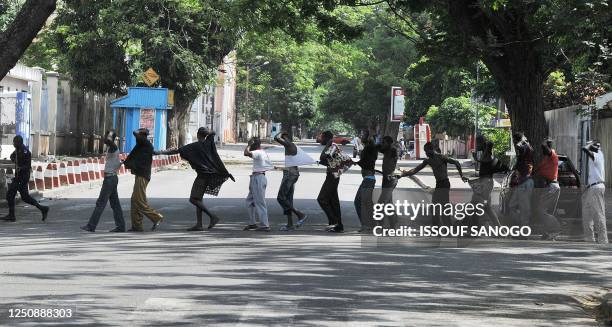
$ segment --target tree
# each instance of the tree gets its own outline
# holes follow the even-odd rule
[[[12,69],[45,24],[49,16],[55,11],[56,5],[56,0],[29,0],[24,3],[18,12],[17,9],[20,1],[10,1],[4,0],[0,2],[0,25],[1,29],[0,38],[0,80],[4,78],[8,72]]]
[[[480,128],[490,125],[490,121],[494,116],[496,112],[496,108],[479,103],[474,103],[467,97],[450,97],[445,99],[439,107],[435,106],[431,106],[428,111],[426,116],[426,120],[430,125],[434,133],[442,133],[446,132],[450,137],[462,137],[466,140],[468,135],[474,135],[476,115],[478,115],[478,124]]]

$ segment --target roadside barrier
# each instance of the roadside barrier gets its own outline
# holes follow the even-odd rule
[[[80,162],[80,166],[81,178],[82,182],[86,182],[90,181],[87,162],[84,158]]]
[[[66,169],[66,165],[64,162],[60,162],[59,165],[59,185],[61,186],[65,186],[69,185],[67,167]]]
[[[35,171],[37,167],[35,166],[33,166],[30,175],[28,183],[28,188],[31,192],[32,191],[36,190],[36,184],[34,176],[34,171]]]
[[[45,189],[44,175],[43,170],[43,166],[39,165],[40,166],[37,166],[35,171],[34,172],[34,177],[37,191],[44,191]]]

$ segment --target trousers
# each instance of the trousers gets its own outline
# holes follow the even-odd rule
[[[265,200],[265,195],[267,184],[267,180],[265,174],[254,174],[250,176],[249,191],[246,201],[247,209],[249,217],[249,225],[255,225],[258,217],[261,225],[269,227],[269,222],[266,203]]]

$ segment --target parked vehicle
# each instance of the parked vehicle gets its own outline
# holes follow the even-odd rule
[[[337,144],[347,145],[347,144],[351,143],[352,139],[352,137],[347,135],[337,135],[333,137],[333,142]]]

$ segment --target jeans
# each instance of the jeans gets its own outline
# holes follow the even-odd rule
[[[372,197],[375,186],[376,180],[373,178],[364,177],[359,187],[356,195],[354,201],[354,205],[362,228],[374,228],[373,213],[373,201]]]
[[[582,215],[584,235],[584,240],[587,242],[595,242],[595,232],[597,235],[597,243],[604,244],[608,244],[608,239],[606,223],[605,208],[605,189],[604,184],[591,187],[585,190],[582,196]]]
[[[118,176],[105,176],[99,196],[96,202],[96,206],[89,220],[88,225],[92,230],[95,230],[102,214],[106,206],[107,202],[110,202],[116,227],[120,230],[125,230],[125,223],[122,210],[117,191],[118,180]]]
[[[510,205],[511,215],[513,222],[521,226],[529,226],[531,221],[531,208],[532,194],[534,186],[533,179],[529,178],[522,183],[518,185],[512,190],[512,194],[510,200]]]
[[[550,183],[546,188],[536,188],[535,191],[538,196],[539,201],[535,211],[536,215],[540,220],[543,226],[543,230],[545,234],[555,234],[560,232],[561,228],[560,223],[554,215],[560,194],[560,187],[558,183]]]
[[[393,202],[393,192],[396,187],[398,182],[398,178],[391,176],[383,176],[381,193],[379,197],[378,202],[384,204]],[[397,216],[394,214],[390,216],[385,216],[384,220],[387,220],[389,227],[393,228],[397,228]]]
[[[294,195],[295,185],[298,180],[300,175],[297,167],[288,167],[283,170],[283,176],[277,197],[278,202],[282,208],[285,215],[291,214],[293,208],[293,199]]]
[[[319,194],[317,198],[318,203],[325,213],[328,219],[328,225],[337,225],[341,230],[343,227],[341,217],[341,211],[339,199],[338,194],[338,187],[340,178],[335,178],[331,172],[327,172],[325,181],[322,186]]]
[[[135,176],[134,186],[131,201],[131,215],[132,227],[137,230],[143,230],[143,215],[148,217],[154,224],[164,217],[149,206],[146,196],[146,191],[149,181],[145,177]]]
[[[9,213],[14,216],[15,208],[15,197],[18,191],[21,197],[21,200],[40,209],[39,203],[29,195],[28,185],[29,181],[30,173],[28,172],[24,172],[18,174],[12,181],[7,190],[6,197],[9,209]]]
[[[254,174],[250,176],[249,191],[246,201],[249,218],[249,225],[255,225],[258,217],[260,222],[263,226],[269,227],[269,223],[265,198],[265,193],[267,185],[267,180],[265,174]]]
[[[492,177],[481,177],[476,180],[470,183],[473,190],[473,194],[472,196],[471,203],[475,204],[479,204],[479,203],[484,205],[484,214],[489,218],[490,225],[495,226],[499,226],[501,225],[497,214],[491,205],[491,193],[493,189],[494,185],[494,181]],[[476,225],[476,226],[480,225],[480,221],[479,216],[475,214],[470,217],[471,221],[469,225]]]

